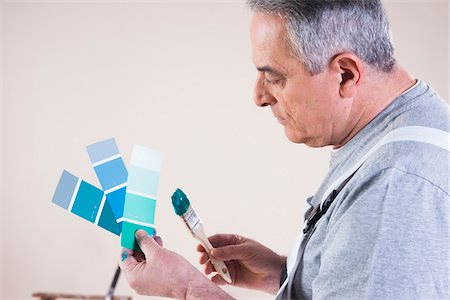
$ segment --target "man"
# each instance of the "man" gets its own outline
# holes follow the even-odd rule
[[[412,77],[395,62],[387,21],[380,0],[328,1],[299,0],[295,1],[249,0],[248,4],[253,11],[251,34],[253,60],[258,72],[255,89],[255,103],[261,107],[269,106],[291,141],[314,147],[333,146],[329,171],[316,194],[308,200],[310,208],[305,215],[308,221],[287,259],[252,240],[236,235],[215,235],[209,239],[216,248],[211,254],[214,258],[226,261],[235,286],[265,291],[283,299],[448,299],[449,260],[448,256],[449,234],[449,161],[448,138],[450,113],[448,105],[425,83]],[[165,296],[184,299],[227,299],[232,298],[216,286],[226,283],[216,274],[210,281],[180,256],[162,247],[159,238],[151,238],[141,231],[136,234],[144,256],[125,249],[121,266],[132,288],[141,294]],[[204,250],[199,246],[200,262],[205,265],[205,273],[210,275],[213,269]]]

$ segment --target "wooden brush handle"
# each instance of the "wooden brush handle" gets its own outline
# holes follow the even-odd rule
[[[202,245],[206,251],[214,268],[217,272],[226,282],[231,284],[232,282],[231,276],[228,269],[226,265],[223,261],[212,258],[210,254],[211,250],[214,249],[214,248],[206,236],[202,225],[197,230],[194,235],[197,240],[199,240]]]

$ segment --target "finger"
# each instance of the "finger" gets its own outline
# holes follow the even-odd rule
[[[134,251],[130,249],[126,248],[122,248],[121,253],[122,254],[124,254],[125,251],[128,255],[134,255]]]
[[[245,239],[239,235],[235,234],[215,234],[215,235],[208,237],[208,238],[211,243],[215,248],[220,247],[231,245],[234,245],[241,244]]]
[[[124,271],[126,271],[130,269],[130,268],[138,263],[136,259],[133,255],[133,251],[128,249],[124,249],[126,248],[122,249],[121,257],[119,263],[120,268]]]
[[[152,260],[155,254],[155,252],[160,250],[161,248],[152,236],[151,238],[146,231],[141,229],[137,230],[135,234],[137,242],[147,260]]]
[[[161,237],[160,236],[156,236],[155,234],[154,239],[160,247],[163,247],[163,241]]]
[[[212,274],[210,273],[216,272],[216,271],[214,267],[211,262],[207,262],[209,263],[205,264],[204,269],[204,273],[207,275]]]
[[[199,262],[202,265],[208,262],[209,258],[208,254],[205,252],[204,252],[200,255]]]
[[[249,254],[250,254],[248,249],[246,249],[245,245],[233,245],[229,246],[225,246],[217,248],[212,249],[210,252],[210,256],[218,260],[228,261],[231,260],[238,260],[246,258]]]
[[[140,251],[135,251],[133,255],[139,263],[140,262],[145,261],[145,257],[143,253],[139,250]]]
[[[217,274],[218,275],[214,275],[211,279],[211,281],[218,285],[226,285],[228,284],[221,276]]]
[[[206,251],[202,245],[200,244],[198,244],[196,248],[196,251],[201,252],[206,252]]]

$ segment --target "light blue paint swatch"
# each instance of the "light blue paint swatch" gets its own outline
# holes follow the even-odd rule
[[[163,159],[162,154],[158,151],[137,145],[135,145],[130,160],[127,188],[125,199],[123,224],[121,241],[122,247],[135,250],[139,249],[135,241],[135,231],[139,229],[145,229],[150,235],[154,235],[154,219],[156,204],[156,199],[158,183]]]
[[[93,164],[106,159],[115,155],[119,154],[119,150],[117,146],[117,144],[114,138],[111,138],[106,140],[92,144],[87,146],[87,150],[89,154],[90,159]]]
[[[121,157],[108,161],[102,164],[95,166],[94,169],[101,184],[104,191],[111,189],[119,185],[126,183],[128,174],[125,166],[123,161]]]
[[[65,170],[64,170],[61,176],[53,197],[52,202],[61,207],[84,219],[117,235],[120,235],[120,229],[114,217],[113,213],[104,193],[102,190],[82,180],[76,176]]]
[[[159,175],[161,174],[157,171],[147,169],[133,165],[130,165],[129,169],[128,188],[130,190],[135,191],[146,194],[156,197],[159,180]]]
[[[112,138],[100,142],[89,145],[86,147],[92,164],[96,174],[109,202],[116,220],[121,228],[121,221],[123,214],[128,173],[114,138]]]

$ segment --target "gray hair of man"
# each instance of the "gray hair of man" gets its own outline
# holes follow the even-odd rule
[[[293,55],[301,60],[312,75],[321,73],[327,64],[338,54],[344,52],[351,52],[367,63],[385,72],[390,72],[396,63],[388,19],[380,0],[247,0],[247,4],[253,12],[268,14],[277,14],[284,19],[288,37],[287,38],[288,45]]]

